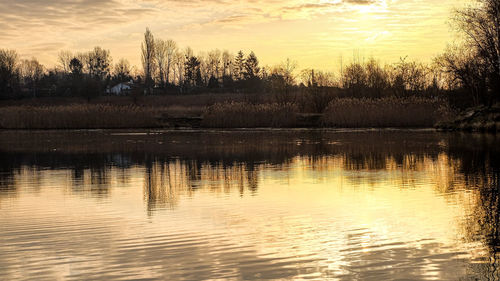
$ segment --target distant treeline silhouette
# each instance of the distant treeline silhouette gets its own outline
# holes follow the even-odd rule
[[[76,96],[90,99],[100,95],[123,94],[134,96],[171,94],[214,93],[259,93],[271,96],[276,103],[297,103],[297,92],[307,93],[316,106],[315,111],[322,112],[335,97],[375,98],[420,96],[448,98],[452,105],[460,107],[498,102],[500,87],[500,2],[496,0],[476,0],[475,4],[454,13],[453,22],[464,38],[462,46],[449,46],[446,51],[428,64],[420,63],[401,58],[397,63],[382,65],[374,58],[365,59],[355,58],[347,66],[341,66],[338,74],[311,69],[297,70],[297,64],[289,59],[274,67],[262,67],[255,53],[240,51],[235,55],[227,51],[214,50],[196,55],[190,47],[182,49],[171,39],[157,39],[147,27],[141,47],[142,69],[133,68],[123,57],[114,64],[109,50],[98,47],[85,53],[59,52],[59,66],[47,70],[36,58],[21,60],[15,50],[0,49],[0,99],[46,96]],[[121,83],[127,83],[125,87],[112,88]]]

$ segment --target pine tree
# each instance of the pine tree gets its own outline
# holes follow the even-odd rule
[[[256,56],[253,51],[248,55],[248,56],[244,64],[245,69],[244,72],[244,78],[248,80],[251,79],[257,78],[260,71],[259,65],[258,67],[259,62]]]
[[[235,59],[235,80],[241,80],[244,78],[245,68],[245,62],[244,53],[240,50],[237,55]]]

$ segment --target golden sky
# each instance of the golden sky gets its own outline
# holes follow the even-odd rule
[[[145,28],[149,26],[155,36],[165,39],[174,39],[182,47],[190,46],[197,52],[218,49],[236,52],[241,49],[247,54],[251,49],[256,53],[263,65],[273,65],[289,57],[298,62],[299,68],[335,69],[339,64],[341,56],[344,61],[351,61],[355,52],[360,58],[373,56],[385,62],[393,62],[404,56],[421,61],[426,61],[442,51],[447,43],[452,42],[454,37],[448,23],[452,10],[463,6],[466,0],[242,0],[13,0],[1,0],[0,5],[0,48],[16,49],[24,57],[36,56],[46,66],[55,66],[59,50],[86,51],[97,45],[110,50],[115,62],[124,56],[134,65],[140,66],[140,45]]]

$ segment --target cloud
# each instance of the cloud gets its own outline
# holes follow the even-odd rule
[[[123,23],[153,13],[154,9],[140,7],[136,5],[130,5],[124,6],[122,2],[115,0],[53,0],[49,1],[27,0],[18,0],[14,1],[0,1],[0,24],[7,24],[10,32],[16,34],[44,30],[49,27],[62,32],[69,30],[78,30],[83,27],[87,30],[93,30]]]
[[[53,66],[59,49],[70,49],[74,51],[84,51],[98,45],[111,50],[114,57],[127,57],[133,64],[140,64],[138,49],[145,27],[150,27],[156,36],[175,39],[181,46],[189,45],[198,50],[206,50],[212,48],[227,48],[234,51],[241,48],[259,50],[260,54],[267,54],[271,59],[284,53],[277,49],[294,48],[290,55],[312,54],[305,49],[314,49],[314,53],[340,52],[347,47],[346,54],[354,48],[362,48],[369,43],[372,48],[387,48],[387,53],[410,49],[404,42],[419,42],[421,48],[410,47],[418,54],[429,53],[444,44],[443,32],[447,32],[446,21],[452,6],[463,0],[359,0],[144,0],[0,0],[0,47],[16,49],[26,56],[35,56],[45,63]],[[322,37],[316,38],[314,34],[326,34]],[[352,42],[359,42],[355,47]]]

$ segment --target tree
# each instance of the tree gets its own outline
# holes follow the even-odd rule
[[[441,67],[442,71],[451,77],[450,81],[448,83],[448,88],[453,89],[461,87],[465,89],[469,92],[467,104],[479,105],[486,102],[484,96],[487,91],[487,87],[485,78],[488,72],[484,65],[477,59],[475,51],[464,47],[449,47],[445,53],[437,58],[436,59],[436,63]]]
[[[484,81],[485,87],[480,93],[475,93],[478,97],[480,103],[490,103],[500,101],[500,1],[496,0],[475,0],[475,4],[461,10],[456,11],[454,19],[455,26],[464,35],[466,52],[463,58],[460,58],[460,64],[450,60],[456,54],[449,54],[444,59],[445,67],[449,72],[460,74],[455,77],[465,85],[471,87],[470,79],[480,79]],[[473,77],[463,77],[467,73],[472,74],[471,71],[474,71]],[[473,61],[466,61],[465,59],[473,57]]]
[[[0,96],[5,97],[14,94],[17,89],[18,91],[19,82],[18,59],[18,54],[14,50],[10,50],[0,49]]]
[[[185,66],[185,70],[184,83],[185,85],[190,87],[197,86],[201,86],[201,79],[200,62],[197,57],[196,57],[192,55],[190,57],[186,57]]]
[[[208,72],[209,76],[218,79],[221,77],[220,73],[222,60],[221,59],[222,54],[221,54],[220,50],[213,50],[208,53]]]
[[[154,55],[155,59],[158,69],[158,75],[160,79],[160,86],[163,87],[165,86],[165,76],[167,65],[167,46],[166,41],[165,41],[161,39],[156,39],[155,44],[155,51]]]
[[[119,60],[119,62],[115,65],[114,70],[114,79],[118,82],[123,82],[132,80],[130,63],[125,59],[123,58]]]
[[[81,96],[82,94],[82,88],[84,87],[83,82],[83,65],[81,61],[77,58],[76,57],[72,59],[71,60],[69,64],[69,68],[71,72],[70,80],[71,82],[69,86],[71,90],[71,94],[75,96]]]
[[[166,74],[166,80],[167,84],[170,83],[170,75],[171,71],[174,67],[176,53],[177,49],[177,45],[175,41],[170,39],[166,41],[166,53],[167,57]],[[174,79],[175,81],[175,76]]]
[[[177,76],[178,84],[176,85],[182,85],[183,81],[183,77],[185,62],[186,57],[181,52],[177,50],[174,54],[173,59],[173,74],[174,78],[173,79],[173,83],[175,83],[175,80]]]
[[[245,61],[244,64],[244,75],[245,79],[250,80],[255,78],[258,77],[259,72],[260,70],[259,66],[259,62],[254,52],[252,51],[248,56]]]
[[[32,58],[31,60],[23,60],[20,68],[21,72],[21,76],[25,85],[30,91],[35,98],[38,91],[38,85],[43,76],[44,72],[44,67],[40,64],[36,58]]]
[[[154,85],[153,76],[156,69],[155,58],[155,44],[154,37],[148,27],[144,35],[144,40],[141,45],[141,54],[143,69],[144,69],[145,83],[148,94],[151,94],[153,85]]]
[[[109,50],[105,50],[97,46],[91,51],[87,55],[87,69],[90,76],[102,82],[110,73],[111,65],[112,61]]]
[[[336,81],[334,73],[330,72],[325,72],[317,70],[311,69],[305,69],[301,71],[300,75],[302,82],[303,83],[304,83],[309,87],[333,87],[337,86],[337,81]]]
[[[388,75],[387,73],[374,58],[368,60],[365,66],[366,70],[366,80],[368,88],[371,90],[371,96],[376,98],[380,98],[389,85]]]
[[[72,59],[71,60],[69,64],[69,70],[70,70],[72,75],[75,76],[79,76],[82,74],[83,70],[83,65],[81,61],[77,58],[76,57]]]
[[[233,57],[226,49],[222,54],[222,75],[223,77],[228,76],[232,76],[233,61]]]
[[[235,80],[241,80],[244,78],[245,68],[245,60],[244,53],[240,50],[235,58],[234,63],[235,70],[234,71],[235,76]]]
[[[363,66],[359,63],[355,62],[345,67],[342,73],[342,79],[343,87],[349,90],[350,94],[354,96],[361,96],[363,93],[363,89],[366,88],[367,82],[367,77],[366,72]]]
[[[58,55],[58,61],[61,65],[62,69],[64,73],[68,73],[70,70],[69,65],[72,59],[73,58],[74,58],[73,54],[69,51],[68,51],[62,50],[64,51],[60,51]]]
[[[295,79],[294,72],[298,64],[288,58],[286,60],[272,70],[271,75],[268,79],[271,87],[272,93],[276,102],[281,103],[295,102],[295,98],[292,94],[292,89],[295,83]]]
[[[394,91],[395,90],[397,95],[422,92],[425,88],[427,83],[427,69],[423,64],[412,61],[408,62],[406,57],[404,58],[400,58],[400,61],[393,66],[392,81]]]

